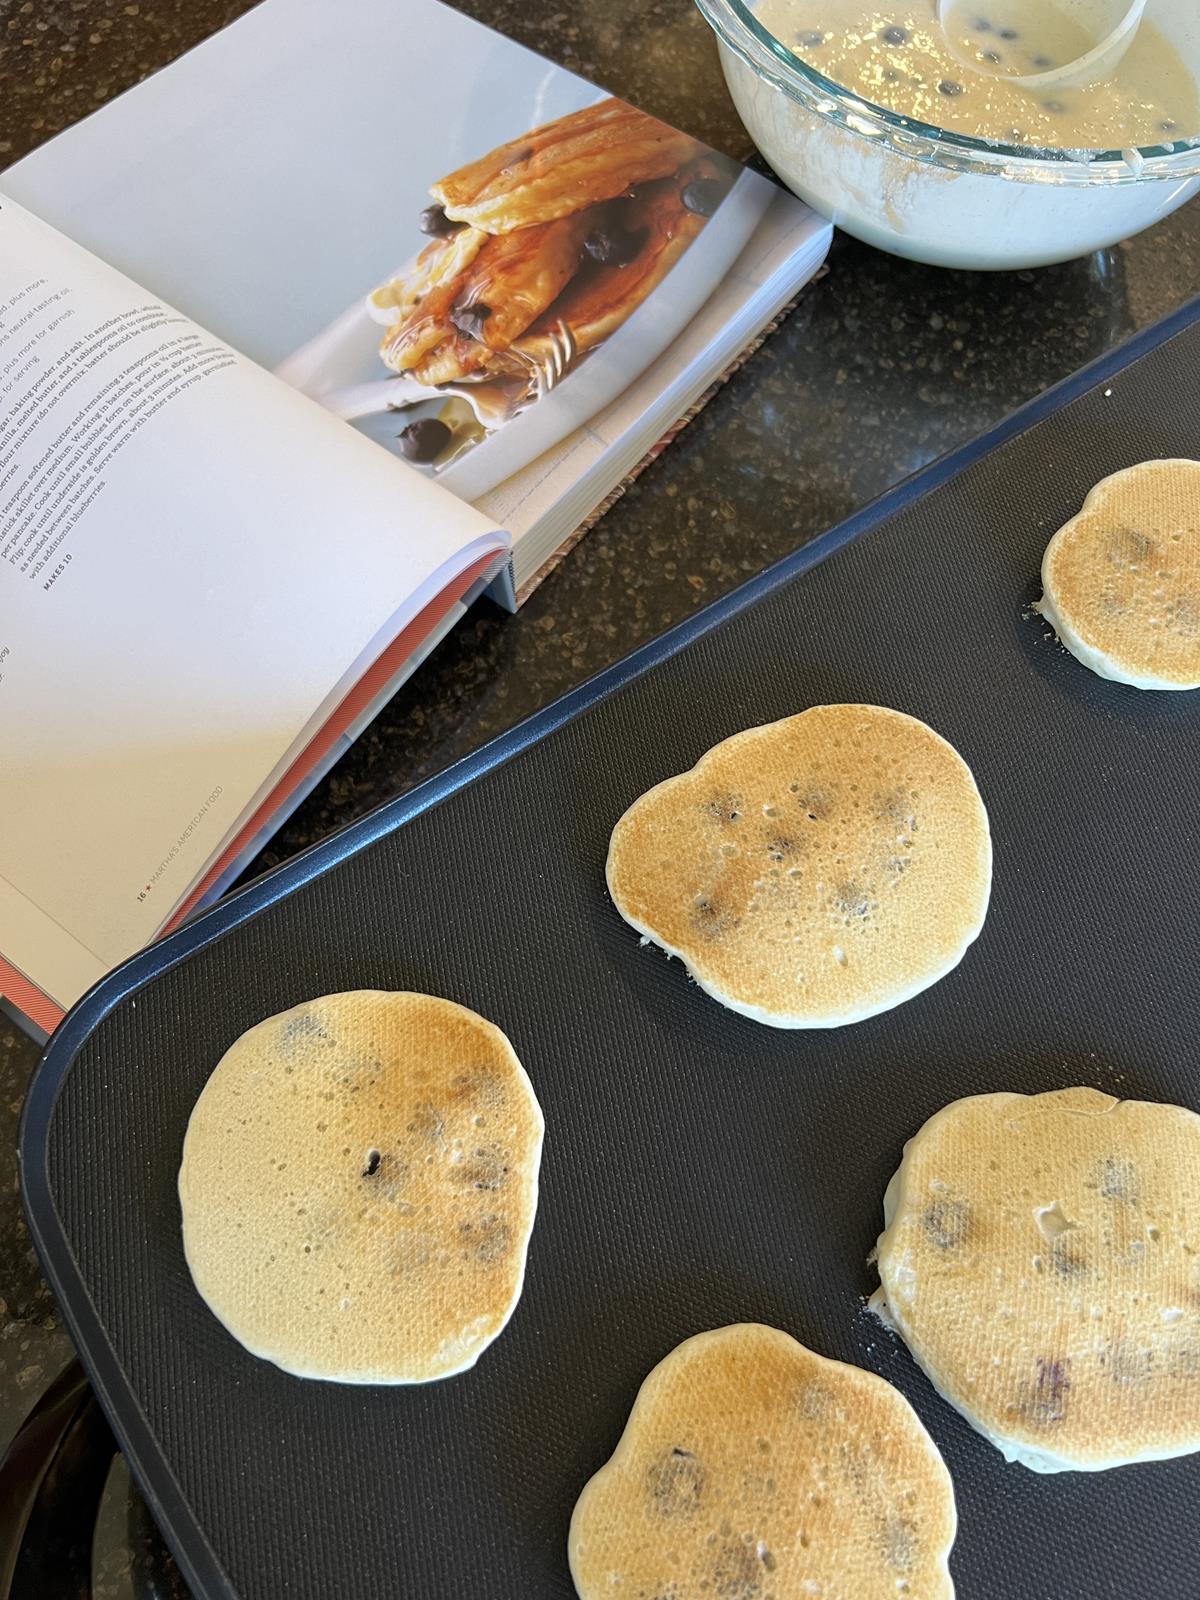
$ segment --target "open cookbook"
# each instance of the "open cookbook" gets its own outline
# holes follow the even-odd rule
[[[41,1034],[105,971],[218,895],[480,591],[514,607],[575,532],[820,267],[830,229],[791,196],[685,135],[432,0],[268,0],[231,27],[0,175],[0,1003]]]

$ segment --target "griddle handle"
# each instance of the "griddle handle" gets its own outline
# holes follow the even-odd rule
[[[67,1367],[40,1399],[22,1425],[0,1465],[0,1600],[90,1600],[93,1535],[99,1503],[117,1446],[78,1361]]]

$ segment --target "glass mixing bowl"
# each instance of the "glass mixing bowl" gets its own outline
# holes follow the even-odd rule
[[[882,109],[820,74],[769,33],[742,0],[696,0],[717,36],[724,73],[739,114],[764,157],[794,192],[846,231],[885,250],[932,264],[975,269],[1016,269],[1072,259],[1135,234],[1174,210],[1200,189],[1200,137],[1128,151],[1071,151],[1010,146],[955,133]],[[1200,69],[1196,19],[1188,0],[1180,0],[1174,27],[1167,6],[1153,6],[1155,23],[1188,61]]]

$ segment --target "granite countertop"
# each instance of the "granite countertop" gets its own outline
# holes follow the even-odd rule
[[[1132,241],[1074,264],[1002,276],[939,271],[900,261],[838,236],[827,276],[809,289],[786,322],[546,581],[516,618],[481,602],[461,623],[263,853],[257,871],[277,864],[333,829],[439,770],[832,524],[935,456],[978,433],[1030,397],[1200,291],[1200,202]],[[246,10],[245,0],[9,0],[0,6],[0,165],[6,165]],[[566,12],[547,0],[467,0],[462,9],[739,157],[752,153],[724,89],[711,36],[689,0],[602,0]],[[19,1109],[38,1050],[0,1018],[0,1449],[73,1351],[27,1241],[20,1210],[14,1149]],[[114,1484],[99,1545],[98,1596],[177,1592],[147,1553],[154,1536],[124,1540],[124,1484]]]

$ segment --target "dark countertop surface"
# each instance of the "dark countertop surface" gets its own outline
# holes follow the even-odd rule
[[[455,760],[861,506],[908,473],[992,424],[1024,401],[1200,291],[1200,203],[1194,202],[1138,239],[1073,264],[1003,276],[939,271],[900,261],[838,236],[827,276],[810,288],[788,320],[543,584],[517,618],[480,603],[442,645],[280,833],[257,865],[262,871]],[[242,0],[0,0],[0,165],[6,165],[249,8]],[[550,0],[466,0],[462,9],[741,158],[752,150],[725,91],[711,35],[688,0],[605,0],[566,12]],[[0,1017],[0,1447],[73,1352],[29,1246],[21,1216],[14,1150],[18,1116],[38,1050]],[[176,1592],[144,1555],[154,1536],[124,1540],[125,1484],[115,1478],[97,1548],[99,1597]]]

